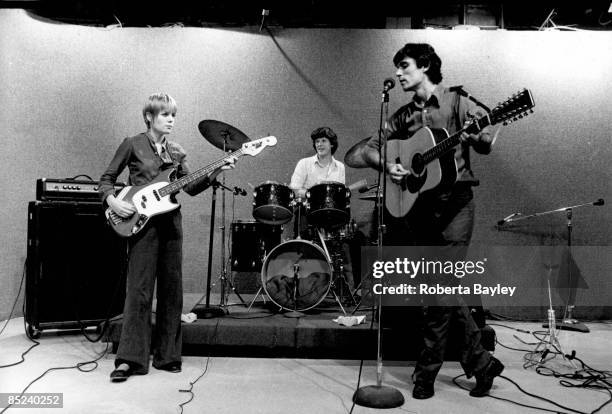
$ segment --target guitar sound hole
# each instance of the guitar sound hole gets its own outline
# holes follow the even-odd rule
[[[417,175],[421,175],[423,172],[425,166],[424,165],[422,154],[418,153],[417,153],[413,155],[411,166],[413,174]]]

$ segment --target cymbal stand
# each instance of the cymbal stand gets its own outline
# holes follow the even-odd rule
[[[377,307],[378,311],[377,346],[377,378],[376,385],[364,386],[356,390],[353,396],[353,402],[357,405],[374,408],[395,408],[403,405],[405,401],[401,392],[394,387],[382,385],[383,370],[382,355],[382,295],[378,295]],[[390,88],[386,81],[382,94],[379,129],[379,170],[377,194],[378,236],[378,250],[377,255],[380,261],[383,256],[382,247],[384,228],[383,218],[386,175],[386,151],[388,108],[389,96],[388,92]]]
[[[211,199],[211,216],[210,229],[209,242],[208,257],[207,278],[206,291],[205,295],[206,299],[205,306],[200,303],[202,299],[201,297],[191,311],[191,312],[195,313],[199,319],[208,319],[225,315],[225,310],[219,307],[210,305],[210,294],[212,286],[211,283],[212,261],[213,248],[215,215],[216,205],[216,192],[219,185],[218,180],[214,180],[211,184],[213,188]]]
[[[221,231],[221,257],[222,269],[219,278],[221,282],[220,289],[220,307],[227,307],[230,290],[236,295],[242,304],[246,307],[246,303],[235,288],[231,280],[227,277],[228,273],[227,269],[226,250],[226,202],[225,191],[223,191],[222,204],[222,226],[220,227]],[[222,171],[222,182],[220,185],[224,190],[235,191],[225,186],[226,180],[225,173]],[[227,153],[226,149],[227,145],[227,137],[224,137],[224,145],[223,150],[226,155]]]

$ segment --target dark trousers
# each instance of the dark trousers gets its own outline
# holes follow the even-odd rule
[[[145,227],[129,240],[129,260],[127,278],[127,288],[121,336],[116,358],[115,365],[126,362],[136,366],[137,372],[144,373],[148,372],[151,349],[153,353],[153,366],[159,367],[168,363],[181,361],[182,336],[181,331],[181,318],[183,296],[182,289],[182,231],[180,210],[152,217]],[[153,334],[151,317],[153,293],[157,278],[157,299],[155,331]]]
[[[408,214],[402,218],[393,218],[387,212],[385,220],[389,232],[384,237],[385,245],[445,246],[449,246],[449,257],[453,260],[463,260],[467,254],[467,250],[472,234],[475,210],[472,191],[470,185],[458,183],[449,192],[425,194],[418,199]],[[490,359],[490,354],[482,347],[480,331],[463,299],[455,295],[436,295],[433,302],[425,309],[423,329],[424,347],[415,367],[414,378],[415,383],[429,384],[433,383],[442,365],[447,346],[447,340],[451,326],[461,333],[460,343],[451,345],[461,348],[461,357],[460,362],[468,378],[486,366]]]

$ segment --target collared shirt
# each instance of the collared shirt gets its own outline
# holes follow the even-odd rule
[[[326,181],[331,181],[345,184],[345,168],[344,164],[337,160],[332,156],[331,162],[325,167],[319,162],[317,154],[316,155],[299,160],[296,166],[291,179],[290,187],[295,190],[304,189],[308,189],[315,185],[319,184]]]
[[[389,140],[396,139],[407,140],[423,127],[446,129],[450,135],[462,128],[467,120],[474,116],[479,117],[485,115],[485,112],[468,99],[460,96],[441,85],[436,85],[431,97],[425,102],[418,101],[416,95],[411,102],[398,109],[389,119],[387,123],[387,136]],[[471,168],[469,144],[463,143],[456,146],[454,154],[458,171],[458,181],[475,181]],[[368,148],[378,151],[379,143],[377,136],[373,136],[368,142]],[[489,128],[484,128],[480,134],[489,135]]]
[[[147,132],[146,134],[147,136],[156,149],[156,154],[159,155],[162,160],[165,164],[172,164],[172,157],[169,153],[168,149],[168,141],[164,135],[161,141],[155,141]],[[179,145],[177,151],[185,153]]]
[[[176,142],[164,139],[161,143],[161,153],[154,141],[147,133],[142,133],[132,137],[125,138],[118,148],[108,167],[100,179],[99,192],[103,201],[109,195],[114,193],[114,185],[118,177],[127,166],[129,171],[128,185],[138,186],[148,184],[162,171],[168,168],[175,168],[179,178],[190,173],[190,169],[187,162],[185,150]],[[203,177],[185,186],[184,191],[191,195],[195,195],[204,190],[209,185],[208,178]]]

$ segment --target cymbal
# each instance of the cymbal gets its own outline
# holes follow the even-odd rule
[[[224,149],[224,143],[226,152],[229,150],[234,151],[240,149],[242,145],[250,140],[243,132],[232,126],[223,122],[214,120],[204,120],[199,123],[198,128],[204,138],[219,149]]]
[[[362,149],[366,147],[367,142],[372,138],[368,137],[363,139],[356,144],[351,147],[345,155],[344,159],[344,163],[348,166],[354,168],[364,168],[368,166],[363,159],[362,154]]]

